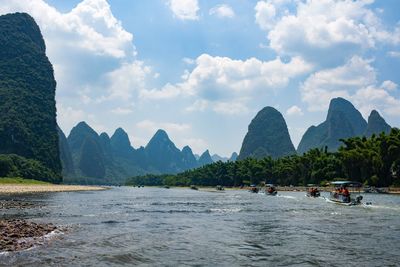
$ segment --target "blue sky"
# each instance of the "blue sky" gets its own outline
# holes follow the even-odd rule
[[[134,147],[145,145],[158,128],[164,128],[179,148],[189,144],[196,153],[201,153],[206,149],[227,157],[234,151],[238,152],[250,121],[261,108],[268,105],[276,108],[285,116],[293,143],[297,145],[306,129],[323,121],[331,98],[341,96],[351,101],[362,113],[366,120],[371,109],[377,109],[392,126],[400,126],[400,75],[400,6],[397,0],[374,1],[370,0],[347,1],[325,0],[275,0],[259,1],[237,0],[228,1],[218,0],[152,0],[142,1],[120,0],[35,0],[27,2],[15,0],[2,0],[0,14],[21,11],[30,13],[40,26],[46,42],[48,56],[54,66],[57,85],[58,122],[66,134],[80,121],[85,120],[99,133],[104,131],[111,135],[117,127],[123,127],[128,133]]]

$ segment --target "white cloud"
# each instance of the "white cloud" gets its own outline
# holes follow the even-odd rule
[[[291,107],[286,111],[287,116],[288,115],[289,116],[301,116],[305,114],[303,113],[301,108],[295,105]]]
[[[217,113],[229,115],[235,115],[248,113],[249,111],[248,106],[247,108],[246,103],[243,103],[239,102],[236,100],[237,101],[229,102],[216,102],[214,105],[213,110]]]
[[[104,101],[111,95],[115,97],[129,97],[130,91],[136,89],[136,84],[140,84],[144,73],[148,72],[148,68],[141,62],[135,61],[136,49],[132,42],[134,36],[123,28],[121,22],[113,16],[110,6],[106,0],[84,0],[69,12],[62,13],[42,0],[22,1],[10,0],[0,6],[0,14],[11,12],[26,12],[33,16],[41,30],[47,46],[47,54],[50,60],[54,64],[55,76],[57,83],[57,102],[76,102],[78,98],[82,104],[96,103]],[[138,75],[138,77],[134,76],[121,77],[122,74],[133,75]],[[127,87],[132,85],[132,89]]]
[[[179,96],[194,97],[198,98],[194,104],[186,109],[188,111],[194,111],[198,110],[203,111],[208,107],[218,113],[227,114],[235,114],[248,111],[247,104],[252,98],[256,99],[260,96],[256,93],[263,93],[276,90],[285,86],[289,83],[290,79],[307,73],[311,71],[313,66],[303,60],[299,57],[294,57],[288,62],[284,62],[279,58],[269,61],[261,61],[255,58],[251,58],[246,60],[236,60],[226,57],[214,57],[207,54],[202,54],[196,60],[193,70],[185,72],[180,83],[174,84],[168,84],[160,89],[145,90],[141,91],[140,96],[146,99],[168,99],[175,98]]]
[[[176,18],[183,20],[198,20],[198,14],[197,14],[200,8],[197,0],[168,0],[168,5]]]
[[[139,94],[139,97],[143,99],[158,100],[175,98],[181,95],[183,91],[179,84],[177,85],[172,85],[168,83],[168,84],[164,85],[161,89],[157,89],[157,88],[149,90],[141,90]]]
[[[63,126],[62,128],[69,131],[71,129],[79,122],[87,119],[87,117],[86,113],[82,110],[78,109],[68,106],[64,106],[63,104],[57,103],[57,120],[58,124]],[[69,133],[65,132],[67,136],[68,134]]]
[[[188,124],[184,124],[165,122],[156,122],[149,120],[145,120],[138,122],[136,125],[139,129],[152,133],[156,132],[158,129],[162,129],[166,131],[169,134],[175,134],[181,132],[185,132],[191,129],[191,126]]]
[[[192,112],[195,111],[205,111],[209,105],[209,101],[202,99],[198,99],[200,100],[196,100],[193,104],[186,108],[186,111]]]
[[[397,89],[398,85],[395,83],[389,80],[387,80],[383,82],[381,86],[381,88],[382,88],[389,91],[393,91]]]
[[[225,4],[221,4],[221,5],[214,6],[214,7],[210,9],[209,13],[210,15],[214,15],[220,18],[231,18],[235,17],[235,13],[233,9],[229,5]]]
[[[196,59],[196,65],[192,71],[187,76],[187,77],[180,85],[186,93],[190,93],[198,95],[205,99],[212,100],[222,99],[246,95],[259,89],[266,90],[271,90],[286,86],[291,78],[307,73],[312,69],[311,65],[307,63],[299,57],[292,58],[290,62],[283,62],[280,58],[270,61],[261,61],[255,58],[251,58],[246,60],[236,60],[226,57],[214,57],[207,54],[203,54]]]
[[[185,57],[185,58],[182,59],[183,62],[188,65],[192,65],[196,62],[195,61],[194,59]]]
[[[377,42],[396,44],[400,43],[400,31],[399,27],[395,28],[392,32],[384,27],[382,22],[374,11],[367,7],[374,1],[365,0],[345,1],[330,0],[316,1],[311,0],[307,1],[298,1],[294,12],[290,12],[286,9],[282,8],[279,3],[259,1],[255,8],[255,15],[256,21],[260,28],[266,30],[270,46],[274,50],[280,55],[301,56],[306,59],[321,63],[320,65],[341,63],[347,58],[354,53],[358,53],[371,48],[375,48]]]
[[[394,58],[400,58],[400,51],[391,51],[387,52],[388,55]]]
[[[301,88],[302,101],[307,102],[309,111],[326,111],[328,107],[330,100],[335,97],[343,97],[353,102],[365,117],[373,109],[381,110],[390,115],[400,115],[400,100],[389,93],[397,88],[397,84],[391,81],[385,81],[379,86],[376,78],[377,74],[375,69],[370,65],[371,61],[355,56],[344,65],[336,68],[318,71],[306,79]]]
[[[112,113],[119,115],[127,115],[133,113],[133,110],[130,108],[126,108],[118,107],[116,108],[111,110]]]
[[[376,83],[376,74],[373,68],[369,64],[370,62],[359,57],[354,57],[344,65],[336,68],[318,71],[307,78],[301,88],[302,100],[308,104],[308,109],[311,111],[321,111],[326,110],[331,99],[338,96],[346,98],[350,96],[349,92],[353,92],[358,89]]]
[[[365,88],[359,89],[351,98],[356,106],[360,109],[361,113],[366,117],[372,109],[380,110],[389,115],[396,116],[400,116],[400,99],[396,98],[383,88],[372,85]]]
[[[56,53],[56,50],[65,47],[72,49],[78,48],[101,55],[105,55],[117,58],[121,58],[136,53],[132,43],[133,35],[124,30],[120,22],[113,15],[109,5],[106,0],[84,0],[68,13],[61,13],[51,6],[42,0],[23,1],[11,0],[0,7],[0,13],[18,12],[26,12],[33,16],[43,32],[46,38],[47,43],[50,47],[51,53]],[[60,50],[64,53],[66,50]]]
[[[276,9],[274,5],[272,3],[263,1],[258,1],[255,7],[256,12],[255,17],[256,22],[260,27],[260,28],[264,30],[268,30],[272,29],[275,24],[276,14]]]
[[[131,63],[126,63],[122,64],[119,68],[111,72],[106,74],[109,84],[108,91],[109,95],[108,98],[113,99],[117,98],[121,100],[128,101],[131,99],[135,92],[139,94],[144,89],[146,84],[145,82],[147,77],[151,72],[151,67],[145,66],[143,62],[139,61],[135,61]]]

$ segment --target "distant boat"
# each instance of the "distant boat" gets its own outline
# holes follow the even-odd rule
[[[190,189],[194,190],[198,190],[198,189],[195,185],[191,185],[190,188]]]
[[[249,188],[249,192],[254,193],[258,193],[259,192],[259,188],[255,186],[252,186]]]
[[[265,193],[266,195],[275,196],[277,195],[277,191],[275,186],[272,184],[267,184],[268,188],[265,191]]]
[[[373,193],[388,194],[389,192],[388,188],[383,188],[369,187],[365,187],[364,189],[364,193]]]
[[[225,190],[223,186],[219,185],[217,185],[216,188],[216,190],[220,191],[224,191]]]
[[[315,188],[311,187],[307,192],[306,196],[308,197],[312,197],[317,198],[315,197],[320,197],[320,190],[319,192],[318,188]]]
[[[335,186],[335,190],[332,192],[330,194],[329,200],[334,203],[349,206],[362,204],[361,200],[363,199],[363,196],[359,195],[355,197],[352,196],[349,191],[348,188],[358,188],[359,192],[362,185],[362,184],[358,182],[346,181],[334,181],[336,182],[331,182],[330,184]]]

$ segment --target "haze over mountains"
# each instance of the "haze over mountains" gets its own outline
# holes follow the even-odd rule
[[[208,150],[203,153],[197,160],[189,146],[186,146],[180,151],[169,138],[167,133],[163,130],[158,130],[145,147],[141,147],[137,149],[132,147],[127,133],[122,128],[118,128],[110,138],[105,132],[98,135],[86,122],[79,122],[71,131],[67,139],[63,132],[59,129],[60,150],[63,169],[64,181],[68,183],[83,183],[87,184],[110,183],[122,183],[127,177],[151,173],[155,174],[168,173],[176,173],[215,162],[212,159]]]

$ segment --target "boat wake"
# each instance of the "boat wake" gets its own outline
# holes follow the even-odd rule
[[[210,210],[211,212],[220,213],[236,213],[241,211],[243,209],[239,208],[211,208]]]
[[[278,194],[277,197],[289,199],[293,199],[297,200],[299,198],[292,196],[282,195]]]
[[[363,204],[364,207],[374,209],[391,210],[396,211],[400,211],[400,207],[396,206],[398,207],[391,206],[379,205],[367,204]]]

